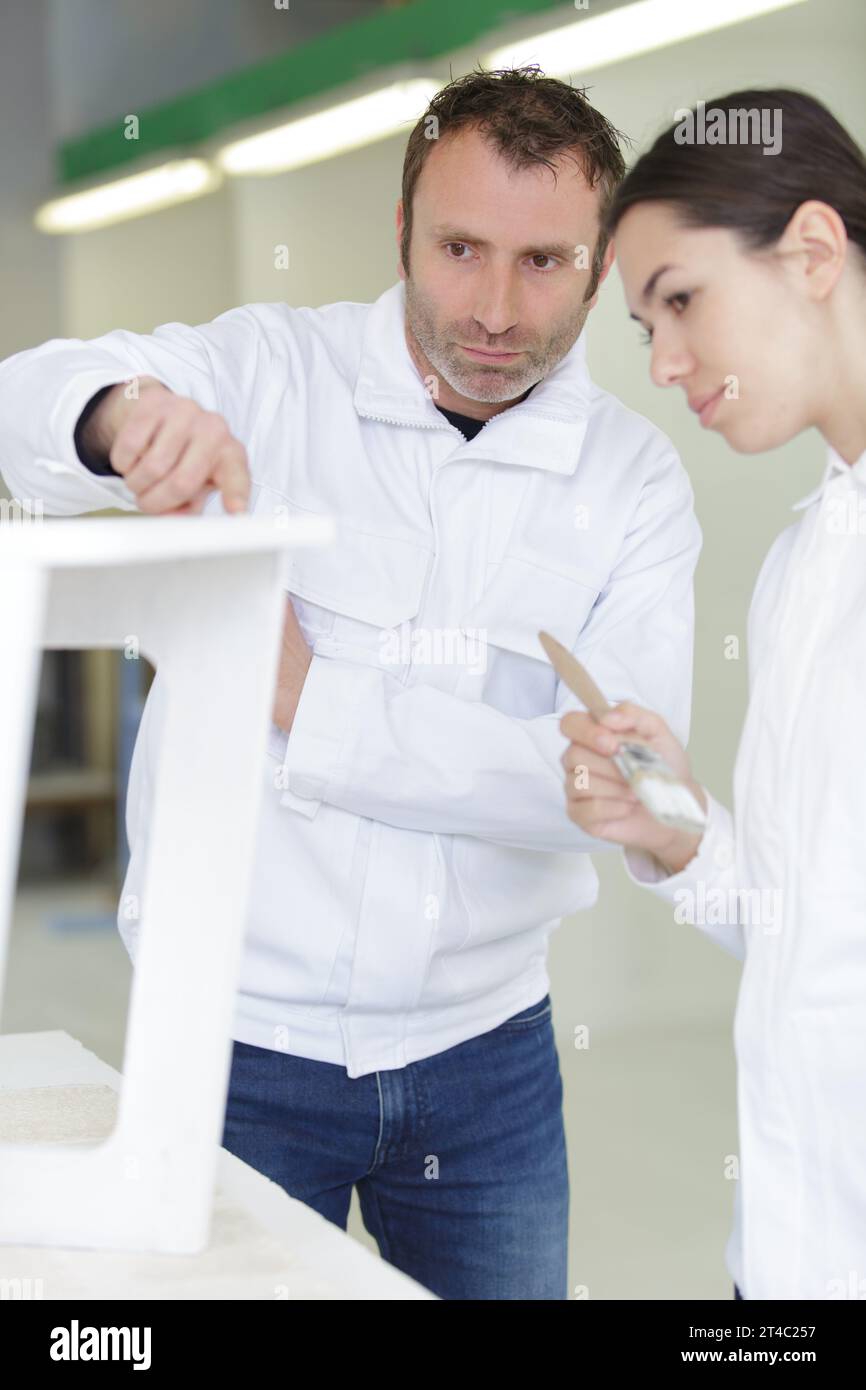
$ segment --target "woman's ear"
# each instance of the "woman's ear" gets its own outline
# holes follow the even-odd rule
[[[848,245],[848,237],[844,222],[837,210],[820,200],[811,199],[801,204],[792,215],[774,250],[791,259],[803,289],[809,298],[820,302],[831,292],[844,269]]]

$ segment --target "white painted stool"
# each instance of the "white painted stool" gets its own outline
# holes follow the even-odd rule
[[[69,1144],[0,1143],[0,1243],[194,1254],[207,1245],[231,1060],[231,1032],[267,735],[270,725],[285,601],[282,574],[285,547],[326,543],[334,533],[328,522],[284,520],[280,526],[248,516],[60,520],[0,527],[0,998],[16,878],[42,648],[123,648],[134,638],[167,685],[168,705],[156,779],[150,855],[142,898],[141,938],[133,974],[117,1126],[105,1142]]]

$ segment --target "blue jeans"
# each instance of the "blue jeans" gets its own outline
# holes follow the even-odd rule
[[[406,1067],[349,1078],[345,1068],[235,1041],[222,1145],[345,1230],[353,1187],[357,1187],[363,1221],[385,1259],[445,1300],[562,1300],[567,1298],[568,1175],[562,1109],[562,1087],[549,994],[492,1030]]]

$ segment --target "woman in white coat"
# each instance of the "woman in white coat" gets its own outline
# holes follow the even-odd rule
[[[588,832],[622,845],[629,874],[745,961],[735,1020],[740,1154],[735,1227],[727,1252],[737,1298],[866,1298],[866,159],[826,107],[802,92],[756,89],[715,99],[664,132],[627,175],[608,212],[629,309],[651,341],[651,374],[657,385],[680,385],[704,427],[717,430],[736,451],[749,454],[778,447],[814,426],[829,450],[823,480],[771,547],[760,572],[748,616],[749,701],[734,774],[734,817],[695,779],[688,757],[658,714],[627,704],[605,718],[606,730],[579,712],[563,717],[568,814]],[[695,791],[709,815],[703,836],[665,829],[641,807],[609,758],[628,732],[652,743]]]

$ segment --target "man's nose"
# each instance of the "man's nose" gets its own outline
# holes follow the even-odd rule
[[[518,290],[510,273],[494,273],[486,275],[478,290],[475,301],[474,316],[476,320],[486,331],[490,338],[497,338],[514,328],[519,321]]]

